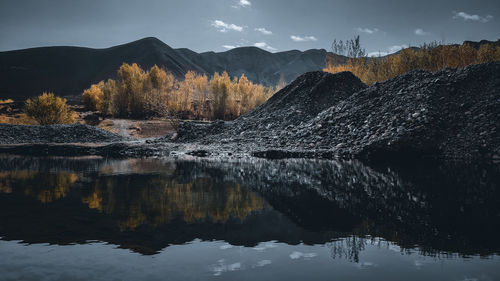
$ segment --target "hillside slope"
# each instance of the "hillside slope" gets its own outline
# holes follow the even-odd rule
[[[182,78],[188,70],[192,70],[209,75],[226,70],[232,76],[239,76],[244,73],[252,82],[273,85],[277,84],[281,76],[288,82],[294,79],[304,72],[320,70],[325,66],[324,60],[327,53],[325,50],[291,51],[276,53],[271,53],[255,47],[243,47],[220,53],[208,52],[199,54],[188,49],[174,49],[156,38],[149,37],[126,44],[104,49],[96,49],[77,47],[46,47],[0,52],[0,98],[8,98],[21,99],[39,94],[44,91],[51,91],[62,96],[77,95],[93,83],[116,76],[116,71],[122,63],[137,63],[144,68],[149,68],[155,64],[164,67],[178,78]]]
[[[302,52],[297,50],[288,51],[276,53],[271,53],[256,47],[240,47],[222,53],[208,52],[199,54],[187,49],[177,49],[177,51],[196,63],[204,69],[210,74],[217,72],[227,71],[232,76],[239,76],[244,73],[251,81],[267,85],[276,85],[281,77],[287,82],[292,81],[300,75],[306,72],[321,70],[325,67],[325,58],[327,54],[326,50],[322,49],[313,49]]]

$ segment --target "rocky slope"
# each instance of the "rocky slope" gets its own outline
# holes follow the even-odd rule
[[[220,122],[204,127],[185,124],[179,128],[179,141],[205,143],[234,143],[247,146],[254,150],[281,150],[294,153],[306,153],[297,155],[328,156],[341,155],[369,159],[417,157],[424,156],[448,158],[473,159],[477,158],[500,159],[500,62],[470,66],[459,70],[447,69],[433,73],[425,71],[415,71],[366,88],[352,74],[342,73],[333,75],[316,72],[305,74],[279,92],[266,103],[252,112],[232,122]]]

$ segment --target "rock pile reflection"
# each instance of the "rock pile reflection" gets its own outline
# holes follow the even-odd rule
[[[424,254],[433,255],[445,252],[463,255],[489,255],[500,252],[500,242],[497,238],[500,234],[500,172],[498,166],[473,166],[449,163],[430,163],[393,167],[369,167],[355,161],[341,162],[332,161],[288,160],[270,161],[257,159],[241,161],[132,159],[128,160],[110,160],[99,158],[33,158],[2,156],[0,163],[0,236],[8,240],[22,240],[28,243],[85,243],[90,240],[106,241],[145,254],[153,254],[169,245],[186,243],[194,239],[211,240],[224,240],[234,245],[255,246],[261,242],[273,240],[290,244],[329,244],[332,250],[332,257],[340,257],[355,261],[365,242],[376,236],[395,243],[402,249],[416,249]]]

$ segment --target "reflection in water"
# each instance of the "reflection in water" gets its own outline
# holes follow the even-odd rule
[[[217,183],[209,178],[200,178],[187,183],[178,181],[174,178],[157,175],[150,175],[146,177],[136,175],[131,177],[127,176],[98,177],[92,188],[86,191],[81,200],[91,208],[107,214],[113,214],[119,218],[117,223],[121,230],[132,230],[141,225],[148,225],[156,228],[160,225],[176,219],[182,219],[186,224],[203,221],[210,221],[216,223],[223,223],[230,219],[238,219],[242,221],[251,213],[264,208],[266,202],[255,193],[243,188],[239,184]]]
[[[254,247],[264,241],[276,241],[292,245],[303,244],[307,245],[324,244],[329,250],[331,258],[358,262],[367,245],[396,244],[402,253],[414,249],[423,255],[437,255],[447,253],[464,256],[477,255],[490,256],[500,251],[500,216],[500,172],[497,166],[466,166],[438,163],[407,167],[368,167],[356,161],[345,162],[298,160],[269,161],[261,160],[246,161],[130,160],[108,160],[97,158],[24,158],[2,156],[0,167],[0,235],[6,240],[22,240],[28,243],[68,244],[99,240],[115,244],[143,254],[155,254],[170,245],[181,244],[198,239],[210,241],[222,240],[234,245]],[[308,253],[296,252],[292,257],[307,258]]]
[[[33,197],[43,203],[49,203],[59,199],[64,198],[69,191],[70,187],[77,181],[77,174],[69,172],[62,172],[54,174],[47,173],[47,174],[30,171],[21,170],[17,171],[0,172],[0,191],[4,193],[12,193],[12,185],[18,182],[23,182],[24,186],[24,194],[27,196]]]
[[[327,245],[331,252],[331,257],[334,259],[341,259],[343,258],[347,260],[355,262],[359,262],[359,256],[360,252],[364,250],[369,241],[363,237],[350,236],[343,239],[340,239],[327,243]],[[370,241],[373,242],[374,240]]]

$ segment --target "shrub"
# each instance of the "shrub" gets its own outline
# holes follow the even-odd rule
[[[483,63],[493,61],[497,60],[496,59],[496,51],[494,47],[489,44],[482,44],[478,51],[478,56],[479,62]]]
[[[52,93],[45,93],[35,98],[26,100],[24,109],[24,113],[31,119],[35,121],[41,125],[58,124],[75,123],[75,113],[72,111],[70,109],[66,102],[66,100],[56,96]]]

